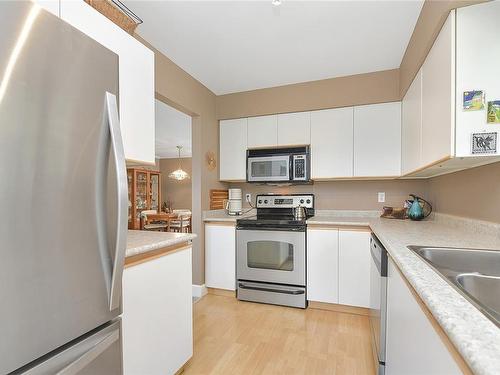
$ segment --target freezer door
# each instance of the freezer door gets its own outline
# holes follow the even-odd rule
[[[0,375],[15,370],[113,319],[121,313],[121,281],[127,229],[127,189],[126,172],[118,120],[116,96],[118,89],[118,56],[31,2],[0,2],[0,211],[3,219],[0,228]]]
[[[13,375],[111,375],[120,375],[123,373],[122,362],[122,339],[121,322],[118,318],[117,320],[96,331],[86,335],[82,338],[73,342],[29,365],[17,371]]]

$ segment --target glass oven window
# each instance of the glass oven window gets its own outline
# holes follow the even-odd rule
[[[294,252],[292,244],[284,242],[265,240],[267,241],[252,241],[247,243],[247,266],[250,268],[255,268],[275,270],[286,271],[293,271],[294,267]]]
[[[251,166],[251,176],[256,177],[267,177],[274,176],[287,177],[288,173],[288,161],[283,159],[279,160],[272,160],[252,161]]]

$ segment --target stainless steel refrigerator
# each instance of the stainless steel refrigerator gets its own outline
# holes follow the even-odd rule
[[[118,118],[116,98],[118,91],[118,56],[74,28],[30,2],[0,1],[0,333],[0,374],[14,373],[31,374],[122,374],[121,315],[121,285],[127,228],[127,189],[126,172]]]

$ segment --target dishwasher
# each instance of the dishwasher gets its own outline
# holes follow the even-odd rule
[[[378,360],[378,364],[377,375],[385,375],[386,341],[387,298],[387,280],[388,258],[386,249],[382,245],[376,236],[372,233],[370,241],[371,260],[370,267],[370,324],[373,337],[373,342],[375,343]]]

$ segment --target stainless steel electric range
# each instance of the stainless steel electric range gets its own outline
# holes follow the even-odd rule
[[[306,220],[314,215],[314,194],[286,195],[265,194],[256,196],[257,216],[237,220],[236,235],[236,258],[237,298],[241,300],[281,305],[303,308],[307,308],[306,289]],[[305,208],[305,217],[297,218],[294,214],[299,206]]]

